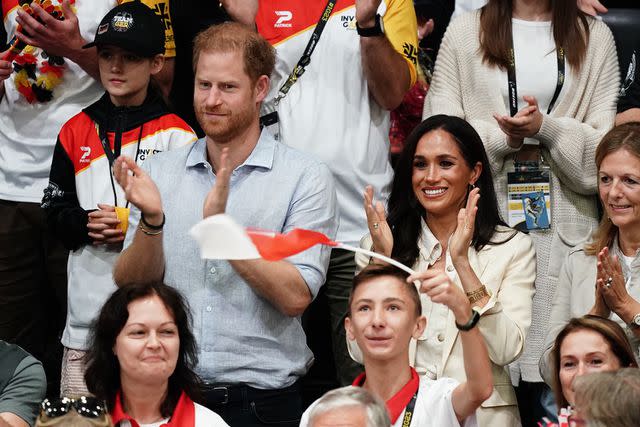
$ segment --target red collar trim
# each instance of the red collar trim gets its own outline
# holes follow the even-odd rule
[[[161,425],[161,427],[195,427],[195,403],[183,392],[182,392],[173,414],[172,415],[169,422]],[[121,421],[126,420],[130,422],[132,427],[140,427],[136,420],[135,420],[125,412],[121,402],[121,391],[118,391],[115,400],[114,407],[111,413],[112,420],[114,425],[117,426]]]
[[[411,379],[393,396],[388,400],[386,402],[387,411],[391,419],[393,425],[400,416],[414,395],[418,391],[419,385],[419,377],[414,368],[411,368]],[[366,379],[366,373],[364,372],[356,378],[352,384],[354,386],[362,387]]]

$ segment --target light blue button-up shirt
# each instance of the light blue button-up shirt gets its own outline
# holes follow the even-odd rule
[[[188,234],[188,230],[202,219],[203,205],[206,196],[215,183],[216,177],[207,159],[205,138],[188,147],[155,155],[142,165],[160,189],[166,221],[162,235],[165,260],[165,283],[179,289],[189,302],[194,318],[194,333],[199,345],[199,361],[198,372],[205,381],[219,383],[243,383],[256,388],[275,389],[290,385],[306,372],[314,357],[308,348],[299,317],[288,317],[259,295],[235,271],[226,260],[201,260],[196,242]],[[264,130],[256,146],[244,163],[236,168],[231,175],[229,196],[226,212],[241,225],[280,232],[301,228],[322,232],[334,239],[337,228],[336,196],[332,176],[326,166],[308,155],[278,143]],[[331,248],[318,245],[286,260],[296,266],[315,298],[325,279]],[[139,211],[133,207],[125,247],[132,242],[139,219]]]

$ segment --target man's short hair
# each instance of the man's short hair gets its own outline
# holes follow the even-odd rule
[[[346,407],[360,407],[366,412],[367,423],[366,427],[388,427],[391,423],[384,404],[377,398],[361,387],[347,386],[330,391],[323,395],[316,403],[309,414],[309,425],[313,426],[314,419],[320,415],[335,409]]]
[[[392,265],[383,265],[371,264],[365,268],[358,274],[354,277],[351,291],[348,303],[348,312],[347,316],[351,317],[351,306],[356,289],[362,284],[381,277],[390,277],[395,278],[403,284],[414,303],[416,317],[419,317],[422,313],[422,306],[419,293],[413,283],[407,283],[406,280],[409,276],[406,272]]]
[[[242,52],[245,72],[254,83],[261,75],[271,76],[275,66],[275,49],[261,36],[255,31],[244,25],[233,22],[226,22],[221,24],[213,25],[199,33],[194,40],[193,47],[193,68],[195,72],[201,52],[219,53]]]

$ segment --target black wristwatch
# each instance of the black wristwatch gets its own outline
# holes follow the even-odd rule
[[[384,35],[384,31],[382,19],[380,15],[376,13],[374,26],[369,28],[364,28],[360,27],[357,21],[356,24],[357,34],[362,37],[373,37],[380,36]]]
[[[468,331],[474,328],[478,322],[480,318],[480,314],[477,310],[472,308],[471,313],[472,311],[472,316],[466,324],[461,325],[456,322],[455,323],[456,326],[458,330],[463,331]]]

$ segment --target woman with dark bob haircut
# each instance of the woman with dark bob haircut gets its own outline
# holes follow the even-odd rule
[[[477,412],[479,425],[519,425],[519,419],[515,395],[506,366],[521,354],[530,322],[535,274],[535,253],[529,237],[506,226],[499,215],[489,163],[480,137],[469,123],[457,117],[438,115],[424,120],[408,138],[398,163],[389,201],[388,220],[383,205],[373,202],[373,189],[369,186],[365,192],[365,205],[370,233],[361,242],[362,246],[396,259],[418,271],[423,312],[428,319],[426,331],[417,342],[416,351],[411,354],[411,363],[418,372],[453,378],[461,382],[466,381],[461,341],[457,339],[458,331],[453,314],[446,306],[432,302],[430,297],[455,286],[463,287],[472,306],[481,316],[477,324],[486,342],[492,364],[494,392]],[[368,258],[358,255],[356,260],[360,268],[371,262]],[[354,342],[349,342],[350,349],[357,359],[359,351]]]
[[[552,384],[558,408],[564,408],[570,405],[575,405],[575,393],[573,385],[575,378],[582,374],[614,371],[626,367],[638,367],[633,351],[626,334],[620,325],[611,320],[592,315],[586,315],[579,318],[572,318],[558,334],[551,352],[551,361],[553,372],[553,379]]]
[[[191,330],[191,314],[181,294],[173,288],[160,283],[122,287],[115,291],[103,306],[91,329],[89,350],[87,354],[85,380],[89,391],[97,397],[106,401],[115,426],[127,419],[134,427],[140,424],[168,423],[172,426],[198,427],[203,426],[227,426],[217,414],[192,401],[198,399],[200,380],[193,370],[197,363],[197,347],[195,338]],[[149,399],[154,400],[149,411]]]

